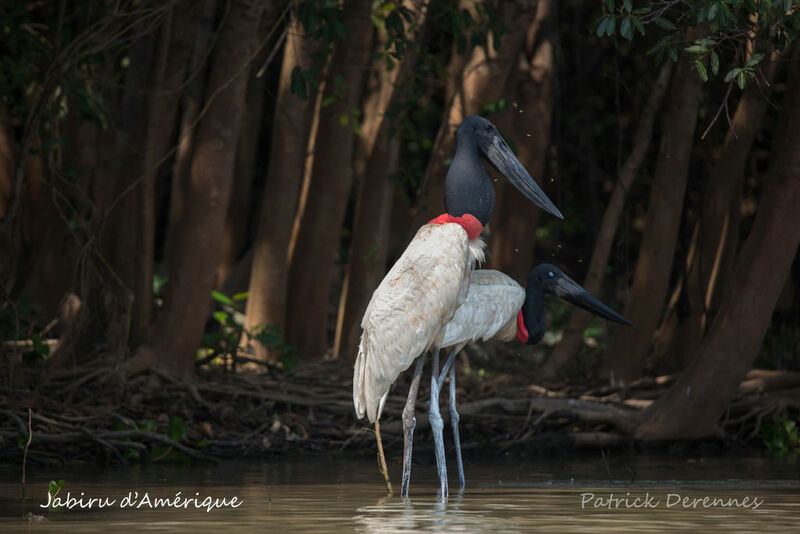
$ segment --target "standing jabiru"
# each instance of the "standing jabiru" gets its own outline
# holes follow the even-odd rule
[[[456,394],[455,357],[467,344],[482,340],[512,341],[515,337],[525,344],[533,345],[541,340],[545,332],[544,294],[554,295],[607,320],[631,326],[630,321],[601,302],[556,267],[549,264],[540,264],[530,272],[525,290],[511,278],[499,271],[486,269],[476,270],[471,273],[469,289],[465,300],[456,310],[446,328],[440,347],[453,347],[437,381],[439,390],[449,372],[449,414],[454,437],[459,475],[460,488],[463,489],[465,485],[458,427],[459,416],[456,410]],[[431,412],[435,408],[431,399]]]
[[[382,450],[380,438],[379,419],[391,385],[401,373],[417,360],[409,394],[402,417],[404,433],[404,456],[401,495],[407,497],[410,478],[410,461],[415,423],[414,406],[426,350],[433,351],[431,398],[438,399],[438,355],[446,325],[467,295],[471,273],[476,262],[483,260],[485,246],[479,235],[493,212],[495,194],[491,180],[481,162],[481,155],[533,202],[560,219],[564,217],[526,171],[490,121],[471,115],[463,121],[456,133],[457,149],[446,176],[445,187],[445,213],[420,228],[407,248],[374,292],[361,323],[363,329],[354,371],[353,392],[355,409],[359,418],[365,415],[374,423],[380,454]],[[437,403],[432,403],[429,415],[437,449],[443,451],[442,422]],[[446,468],[443,453],[437,455],[441,497],[447,497]],[[382,468],[388,484],[388,475],[383,461]]]

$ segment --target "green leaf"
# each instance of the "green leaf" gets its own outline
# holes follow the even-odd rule
[[[220,310],[213,313],[213,317],[223,326],[227,324],[228,314],[227,312],[223,311]]]
[[[249,292],[245,291],[246,292],[241,292],[234,294],[232,298],[234,301],[238,301],[245,300],[249,297]]]
[[[719,69],[719,58],[716,52],[712,51],[710,55],[710,60],[712,71],[715,75],[718,73]]]
[[[623,0],[624,9],[628,12],[630,12],[633,10],[632,5],[632,1],[630,0]]]
[[[765,55],[762,53],[756,53],[751,56],[747,61],[745,66],[754,66],[761,62],[763,59]]]
[[[602,335],[604,331],[604,327],[593,326],[595,327],[588,327],[584,330],[583,335],[584,339],[595,337]]]
[[[639,32],[641,35],[645,35],[645,29],[639,18],[635,16],[631,16],[631,20],[634,26]]]
[[[608,18],[603,18],[599,24],[596,30],[596,33],[597,37],[602,37],[605,35],[609,20],[612,20]]]
[[[627,17],[622,20],[620,27],[620,32],[621,36],[629,40],[631,40],[633,36],[632,33],[632,27],[630,17]]]
[[[736,76],[743,69],[735,68],[729,71],[726,75],[724,79],[725,82],[730,82]]]
[[[656,25],[664,29],[672,31],[672,30],[676,30],[676,25],[667,19],[662,17],[657,17],[655,20]]]
[[[704,82],[708,80],[708,76],[706,68],[702,62],[701,60],[696,60],[695,63],[695,67],[700,77]]]
[[[220,292],[212,289],[211,295],[213,299],[223,304],[228,305],[234,305],[233,301],[227,296]]]
[[[57,482],[53,480],[50,480],[48,486],[48,493],[54,497],[58,494],[58,493],[63,487],[66,482],[62,479]]]
[[[614,4],[614,0],[606,0],[606,6],[609,13],[613,13],[615,7]]]
[[[167,435],[170,439],[179,442],[185,439],[187,432],[187,426],[185,422],[182,418],[173,416],[169,419]]]
[[[741,90],[744,90],[746,81],[746,75],[744,71],[742,69],[737,76],[737,81],[738,85]]]
[[[706,47],[702,45],[696,44],[695,44],[685,48],[685,51],[691,53],[703,53],[707,51]]]
[[[719,6],[718,4],[714,3],[709,7],[707,15],[707,20],[709,21],[713,21],[716,17],[716,16]]]

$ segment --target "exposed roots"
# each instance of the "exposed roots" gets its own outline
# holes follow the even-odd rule
[[[237,372],[201,367],[193,380],[182,379],[152,368],[126,380],[119,368],[104,364],[86,365],[52,374],[46,384],[39,380],[45,370],[15,365],[12,383],[9,369],[0,367],[0,378],[7,386],[0,397],[0,462],[21,463],[26,449],[28,462],[41,463],[103,462],[122,463],[144,459],[212,461],[245,456],[263,456],[291,450],[338,451],[349,449],[364,455],[373,453],[372,432],[355,419],[351,393],[351,367],[345,362],[320,362],[280,376],[274,372]],[[489,448],[499,451],[519,445],[538,448],[612,447],[631,443],[640,413],[673,381],[672,377],[648,378],[622,389],[605,387],[551,386],[487,383],[485,379],[467,374],[459,380],[459,408],[464,448]],[[795,376],[753,371],[744,380],[738,396],[720,422],[721,434],[729,441],[761,445],[760,425],[774,417],[797,418],[800,409]],[[406,384],[398,384],[384,406],[384,423],[375,430],[384,434],[379,453],[385,447],[394,454],[402,449],[402,415]],[[428,423],[426,403],[418,404],[417,433],[421,448],[426,448]],[[379,463],[391,493],[386,461]]]

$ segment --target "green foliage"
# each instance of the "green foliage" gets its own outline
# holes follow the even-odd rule
[[[249,331],[244,325],[244,316],[243,309],[249,293],[243,292],[230,296],[217,291],[212,291],[211,298],[219,304],[219,309],[212,311],[212,317],[217,324],[217,329],[204,333],[201,352],[204,360],[212,360],[216,357],[225,358],[230,355],[236,355],[241,349],[240,345],[243,337],[247,340],[245,352],[252,342],[258,342],[271,351],[278,355],[278,361],[282,366],[284,370],[288,370],[296,365],[296,348],[286,344],[280,330],[274,326],[259,326]]]
[[[723,70],[725,82],[734,82],[743,90],[748,79],[756,79],[758,64],[765,58],[764,54],[756,53],[748,57],[747,47],[751,35],[775,49],[783,49],[800,34],[800,11],[797,0],[764,1],[750,0],[716,0],[659,2],[636,8],[632,0],[604,0],[601,4],[602,13],[593,23],[593,31],[600,37],[620,35],[623,39],[632,40],[637,32],[644,37],[648,25],[654,25],[660,37],[650,52],[658,54],[658,62],[667,57],[676,62],[680,53],[686,53],[701,79],[708,82],[710,75],[720,75],[720,57],[726,58],[727,70]],[[684,42],[690,27],[706,34],[690,42]]]
[[[759,428],[759,434],[761,435],[764,445],[772,452],[782,456],[785,455],[797,456],[800,452],[800,431],[796,421],[783,417],[778,417],[769,422],[763,422]]]
[[[136,428],[142,430],[163,435],[176,442],[180,443],[186,441],[188,425],[183,418],[176,416],[170,416],[166,422],[162,421],[146,421],[135,424]],[[188,455],[181,451],[177,450],[170,446],[153,446],[149,451],[147,458],[149,461],[156,462],[176,463],[182,465],[190,465],[191,459]],[[125,453],[129,459],[140,459],[140,452],[135,450],[131,450]],[[114,428],[114,430],[121,430],[121,428]]]
[[[65,484],[65,481],[63,479],[56,481],[50,479],[48,486],[48,492],[51,497],[55,498]]]
[[[479,114],[484,117],[490,117],[493,115],[501,113],[507,109],[508,109],[509,104],[506,98],[501,98],[494,102],[487,103],[480,111]]]
[[[42,360],[51,353],[49,346],[45,343],[40,333],[33,333],[30,338],[32,343],[32,349],[23,354],[23,360],[29,363],[31,363]]]
[[[313,40],[321,45],[319,51],[313,55],[310,68],[305,69],[298,65],[294,66],[291,76],[290,89],[293,94],[302,100],[306,100],[315,93],[319,85],[321,75],[335,44],[347,37],[347,29],[344,23],[343,8],[337,0],[303,0],[296,4],[295,16],[303,27],[306,38]]]

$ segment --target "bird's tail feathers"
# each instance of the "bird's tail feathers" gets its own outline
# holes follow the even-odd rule
[[[366,409],[365,388],[366,356],[363,350],[363,334],[362,336],[354,368],[353,385],[353,398],[356,414],[359,419],[364,417]]]
[[[477,263],[478,265],[482,264],[485,260],[485,243],[481,236],[476,239],[469,241],[469,251],[470,259],[473,264]]]

